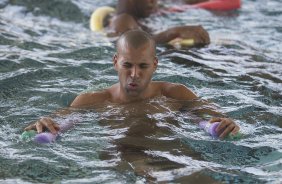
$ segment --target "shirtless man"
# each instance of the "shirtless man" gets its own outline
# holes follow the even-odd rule
[[[156,71],[158,64],[158,60],[156,56],[155,46],[155,42],[149,34],[140,30],[131,30],[124,33],[117,42],[117,53],[114,55],[113,60],[114,67],[118,74],[119,82],[108,88],[101,91],[81,94],[76,97],[70,106],[74,108],[80,108],[89,107],[101,104],[111,103],[118,104],[123,104],[132,103],[164,96],[168,98],[185,101],[199,98],[194,93],[185,86],[181,84],[159,81],[152,81],[152,74]],[[221,123],[217,130],[222,132],[219,137],[223,138],[230,133],[235,135],[240,129],[230,118],[211,118],[210,123],[220,121]],[[38,133],[42,132],[43,128],[47,128],[53,133],[57,133],[59,126],[50,118],[42,118],[35,123],[27,127],[25,130],[36,129]]]
[[[110,31],[109,35],[116,36],[120,35],[126,31],[132,29],[141,29],[152,34],[153,38],[156,43],[164,44],[169,42],[175,39],[194,39],[194,45],[202,45],[209,44],[210,42],[209,34],[207,32],[202,26],[181,26],[170,28],[161,32],[157,33],[152,33],[150,29],[144,25],[140,23],[140,19],[148,17],[157,11],[157,0],[119,0],[116,9],[116,14],[112,19],[111,17],[110,23],[108,27]]]

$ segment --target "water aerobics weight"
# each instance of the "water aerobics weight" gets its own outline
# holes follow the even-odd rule
[[[37,134],[35,130],[24,131],[21,136],[21,140],[27,141],[28,140],[33,140],[34,142],[42,144],[46,143],[50,143],[55,142],[59,135],[69,130],[74,127],[75,123],[79,122],[77,120],[73,120],[67,119],[62,123],[58,126],[60,126],[60,130],[57,134],[53,134],[49,132],[44,132]],[[218,133],[215,131],[218,126],[219,126],[220,122],[210,123],[207,121],[201,121],[199,124],[200,128],[201,128],[211,135],[214,138],[218,138]],[[230,134],[224,139],[227,140],[237,140],[241,138],[242,137],[241,133],[238,132],[236,135],[232,135]]]
[[[211,123],[208,121],[201,121],[200,123],[199,121],[199,126],[214,138],[218,138],[221,132],[217,133],[216,130],[217,127],[219,126],[220,122],[217,122]],[[237,140],[241,139],[242,135],[239,131],[236,135],[233,135],[230,133],[226,136],[224,140]]]
[[[53,134],[49,132],[44,132],[37,134],[36,131],[32,130],[24,131],[21,135],[20,139],[25,141],[29,140],[32,140],[37,143],[48,143],[55,142],[55,141],[59,136],[61,134],[69,130],[74,127],[75,123],[76,123],[79,121],[75,119],[69,120],[71,119],[66,119],[64,122],[59,125],[60,129],[60,130],[57,134]]]

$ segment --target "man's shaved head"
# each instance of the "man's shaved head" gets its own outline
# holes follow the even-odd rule
[[[126,48],[132,48],[136,49],[146,44],[148,44],[154,55],[155,55],[155,46],[156,48],[155,42],[151,36],[150,34],[141,30],[130,30],[121,35],[117,42],[117,50],[118,52],[121,51]]]

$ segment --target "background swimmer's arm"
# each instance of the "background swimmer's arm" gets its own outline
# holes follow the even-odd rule
[[[198,98],[192,91],[185,86],[181,84],[171,83],[166,82],[161,85],[163,85],[162,90],[162,94],[167,97],[170,98],[172,98],[178,100],[193,100]]]
[[[201,26],[179,26],[181,27],[177,27],[171,28],[165,31],[153,35],[154,40],[158,43],[162,44],[167,43],[177,38],[186,39],[192,39],[194,40],[194,44],[209,44],[210,42],[210,40],[208,32]]]
[[[70,107],[76,107],[74,108],[83,107],[88,107],[93,106],[100,103],[104,103],[106,101],[110,99],[110,93],[106,90],[99,92],[87,93],[81,94],[77,96],[71,104]]]
[[[154,34],[153,37],[156,42],[156,43],[161,44],[165,44],[174,39],[178,38],[179,34],[175,31],[173,30],[176,28],[173,28],[169,29],[165,31],[158,33]]]

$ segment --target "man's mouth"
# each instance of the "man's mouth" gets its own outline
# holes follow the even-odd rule
[[[132,82],[130,83],[129,84],[129,88],[134,89],[138,87],[138,84],[133,82]]]
[[[135,87],[133,86],[137,86],[137,83],[129,83],[129,85]]]

